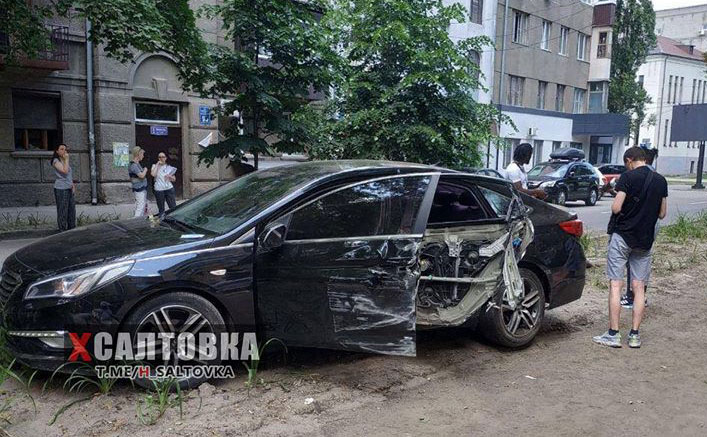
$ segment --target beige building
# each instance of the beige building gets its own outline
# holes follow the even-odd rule
[[[705,4],[678,8],[668,9],[656,11],[656,34],[676,40],[685,45],[691,45],[701,52],[707,52],[707,1]]]
[[[212,133],[212,143],[218,139],[218,120],[212,120],[208,113],[218,102],[182,90],[174,61],[166,54],[138,54],[132,63],[123,64],[108,58],[96,47],[87,51],[85,22],[77,21],[57,21],[47,24],[52,30],[52,48],[36,60],[20,62],[20,66],[4,67],[0,74],[0,206],[40,205],[54,203],[52,186],[54,173],[48,162],[53,150],[60,142],[68,145],[77,186],[77,201],[85,203],[92,201],[115,203],[132,199],[124,153],[138,144],[147,150],[144,165],[155,163],[158,151],[167,152],[171,164],[179,168],[176,187],[179,195],[189,197],[234,177],[234,171],[223,162],[209,168],[197,165],[197,155],[202,147],[197,144]],[[215,21],[199,19],[198,25],[208,43],[224,42]],[[95,168],[91,164],[91,129],[95,143]],[[89,100],[93,103],[93,130],[88,122]],[[92,199],[91,179],[92,172],[96,181],[95,199]]]

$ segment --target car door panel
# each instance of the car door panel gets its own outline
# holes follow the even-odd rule
[[[258,251],[256,272],[257,305],[264,338],[277,338],[292,346],[318,347],[411,356],[415,354],[415,301],[417,281],[419,276],[418,253],[429,209],[428,193],[436,183],[436,176],[401,177],[389,183],[365,182],[345,189],[361,187],[358,193],[331,193],[288,214],[287,240],[275,251]],[[350,235],[351,230],[374,229],[371,235]]]

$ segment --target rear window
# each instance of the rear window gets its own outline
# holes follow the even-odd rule
[[[435,194],[428,221],[429,225],[454,222],[465,222],[482,220],[488,218],[470,187],[444,182],[440,182],[437,187]]]
[[[481,186],[478,187],[478,188],[498,217],[505,217],[508,211],[508,209],[511,203],[511,198],[502,194],[498,192]]]
[[[539,177],[543,176],[554,177],[564,177],[571,163],[563,162],[549,162],[539,164],[534,167],[528,172],[528,176],[533,177]]]

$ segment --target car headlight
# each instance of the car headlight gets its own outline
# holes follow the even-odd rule
[[[127,261],[83,270],[52,277],[36,282],[29,286],[24,299],[45,298],[66,298],[75,297],[84,294],[90,290],[99,287],[119,278],[128,273],[134,264],[134,261]]]
[[[556,182],[556,181],[552,180],[554,181],[548,181],[541,183],[539,187],[542,188],[554,187]]]

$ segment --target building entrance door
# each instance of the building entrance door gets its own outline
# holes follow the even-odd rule
[[[136,144],[145,150],[145,157],[141,164],[151,170],[152,165],[158,162],[158,153],[163,152],[168,156],[167,163],[170,165],[177,168],[176,176],[176,180],[173,184],[175,188],[177,198],[181,198],[183,194],[183,176],[182,153],[182,135],[181,126],[136,124]],[[148,178],[149,186],[148,195],[153,199],[154,180],[148,170]]]

